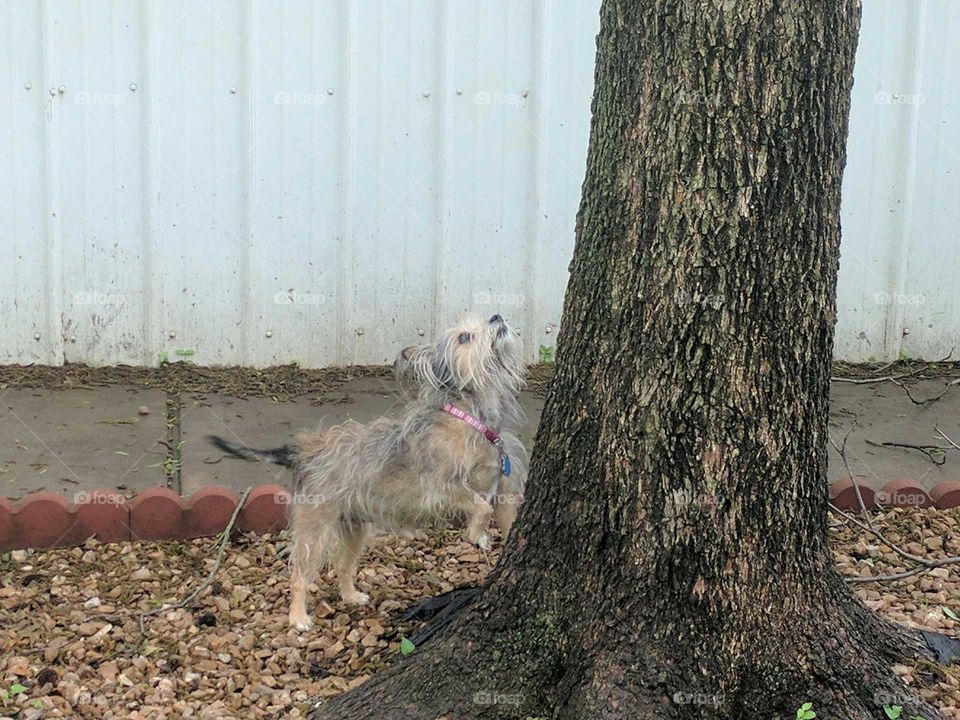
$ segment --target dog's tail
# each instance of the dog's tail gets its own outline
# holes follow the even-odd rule
[[[268,449],[254,449],[244,445],[231,443],[220,436],[207,436],[207,440],[224,452],[237,458],[256,461],[265,460],[287,467],[292,467],[296,464],[299,457],[299,448],[295,445],[288,444],[278,448]]]

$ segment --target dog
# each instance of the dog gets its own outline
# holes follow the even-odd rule
[[[436,343],[409,347],[402,350],[393,366],[399,380],[413,383],[417,395],[397,412],[364,425],[351,420],[326,430],[300,435],[296,444],[273,450],[258,451],[210,438],[219,448],[239,457],[268,459],[294,468],[295,491],[290,510],[292,540],[290,625],[301,631],[313,626],[307,607],[307,588],[324,565],[334,566],[343,602],[364,605],[370,597],[354,587],[357,563],[372,530],[402,533],[457,515],[467,516],[465,538],[483,548],[489,547],[488,526],[494,516],[505,538],[515,520],[526,477],[526,452],[516,433],[522,417],[517,395],[523,381],[524,365],[520,340],[499,314],[487,320],[472,314],[448,329]]]

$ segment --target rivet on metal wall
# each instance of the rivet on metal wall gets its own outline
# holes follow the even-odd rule
[[[327,88],[326,93],[329,95],[333,95],[335,91],[334,88]]]
[[[129,88],[130,90],[135,92],[138,88],[137,84],[135,83],[130,83]]]
[[[51,87],[49,91],[50,96],[54,96],[58,93],[57,92],[56,88],[52,87]]]
[[[170,339],[172,339],[176,338],[176,332],[174,331],[169,331],[168,335]]]
[[[57,89],[58,93],[62,94],[65,92],[66,88],[64,85],[60,85]]]
[[[458,95],[462,95],[463,94],[463,90],[462,88],[458,88],[456,91],[457,96]]]
[[[272,338],[273,335],[272,330],[268,330],[265,332],[265,336],[268,338]]]
[[[431,94],[432,93],[428,90],[424,90],[422,94],[425,98],[430,96]]]
[[[529,94],[527,90],[523,90],[521,93],[521,96],[525,98],[528,97]]]
[[[548,324],[543,331],[547,334],[551,334],[553,330],[553,326]]]
[[[909,328],[904,328],[902,332],[903,335],[909,335],[910,333],[910,332]]]
[[[69,339],[71,343],[76,343],[76,336],[71,336]]]
[[[232,94],[236,94],[237,93],[237,89],[235,86],[231,86],[228,91]]]
[[[417,331],[417,335],[422,337],[423,336],[425,335],[425,331],[421,328],[417,328],[416,333]]]
[[[24,87],[27,91],[28,90],[32,89],[32,83],[28,81],[28,82],[25,83]]]
[[[35,341],[36,340],[39,341],[41,337],[40,333],[34,333],[33,337]]]
[[[355,331],[356,335],[361,336],[364,334],[364,329],[362,328],[357,328]]]

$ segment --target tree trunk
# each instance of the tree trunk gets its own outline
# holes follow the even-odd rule
[[[482,597],[437,639],[358,689],[319,709],[316,718],[767,718],[791,718],[805,701],[825,718],[882,718],[884,701],[934,720],[936,711],[909,696],[888,666],[915,642],[867,610],[851,595],[832,564],[827,542],[827,414],[840,234],[839,207],[859,9],[858,1],[605,0],[601,13],[589,154],[554,376],[533,453],[526,505]]]

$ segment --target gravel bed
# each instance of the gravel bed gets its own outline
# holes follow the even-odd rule
[[[351,609],[319,598],[336,597],[330,577],[323,577],[313,598],[317,625],[306,634],[287,629],[286,540],[282,537],[240,536],[231,543],[215,581],[189,608],[171,610],[145,619],[141,635],[139,614],[184,599],[212,570],[217,541],[103,544],[92,541],[80,548],[45,551],[17,551],[0,556],[0,718],[199,718],[203,719],[304,718],[315,703],[359,685],[398,656],[401,638],[416,628],[396,622],[397,613],[419,599],[482,580],[495,561],[500,545],[487,554],[461,541],[459,531],[438,530],[408,538],[382,537],[366,554],[357,586],[372,595],[371,605]],[[960,616],[960,589],[956,565],[892,583],[856,585],[856,591],[872,609],[907,624],[958,634],[953,612]],[[874,524],[908,552],[930,558],[960,553],[960,509],[943,511],[895,510],[874,516]],[[880,575],[907,569],[896,553],[857,528],[839,527],[830,530],[837,563],[849,575]],[[894,669],[942,710],[944,717],[960,719],[960,671],[923,662]]]

